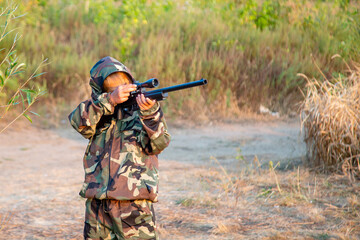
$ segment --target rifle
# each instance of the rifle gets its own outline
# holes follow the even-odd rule
[[[201,80],[191,82],[172,86],[158,89],[150,91],[146,91],[145,88],[154,88],[158,87],[159,83],[159,79],[153,78],[142,83],[136,82],[133,84],[137,85],[137,89],[135,91],[131,92],[128,100],[127,101],[120,104],[120,107],[125,108],[133,107],[131,108],[134,110],[138,110],[139,108],[136,101],[136,97],[140,94],[144,94],[144,96],[150,99],[160,101],[164,100],[168,97],[168,93],[171,92],[181,90],[188,88],[199,86],[207,84],[207,80],[202,78]]]

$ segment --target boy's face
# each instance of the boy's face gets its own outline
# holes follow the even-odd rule
[[[105,80],[103,84],[103,88],[105,92],[111,92],[115,90],[115,88],[121,85],[131,84],[132,82],[126,73],[122,72],[117,72],[110,74]]]

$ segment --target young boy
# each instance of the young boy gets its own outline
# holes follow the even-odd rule
[[[170,141],[170,136],[167,131],[167,126],[159,102],[146,98],[141,93],[136,100],[140,110],[135,111],[131,108],[124,108],[120,105],[129,98],[130,93],[136,89],[135,81],[130,72],[123,64],[111,57],[105,57],[95,64],[91,71],[90,85],[92,89],[91,99],[84,101],[68,116],[72,126],[89,141],[83,161],[85,173],[85,180],[79,195],[87,199],[86,204],[84,239],[159,239],[156,230],[153,202],[157,202],[158,186],[158,161],[157,154],[167,147]]]

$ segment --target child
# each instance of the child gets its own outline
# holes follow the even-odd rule
[[[167,127],[159,102],[146,98],[141,94],[135,99],[141,110],[135,111],[131,108],[122,108],[120,104],[126,101],[132,91],[136,90],[135,81],[130,72],[123,64],[111,57],[105,57],[95,64],[91,71],[90,85],[92,89],[91,99],[84,101],[68,116],[72,126],[89,141],[83,161],[85,173],[85,180],[79,195],[87,199],[86,204],[84,239],[159,239],[156,230],[153,202],[157,202],[158,186],[158,154],[167,147],[170,141],[170,136],[167,131]]]

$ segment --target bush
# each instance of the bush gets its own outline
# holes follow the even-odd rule
[[[328,80],[322,81],[307,78],[307,93],[302,104],[302,112],[301,116],[308,156],[309,163],[313,166],[326,171],[344,172],[352,181],[356,178],[360,179],[360,135],[359,131],[360,115],[360,67],[355,65],[354,69],[350,69],[346,77],[340,74],[336,74],[336,77]]]

